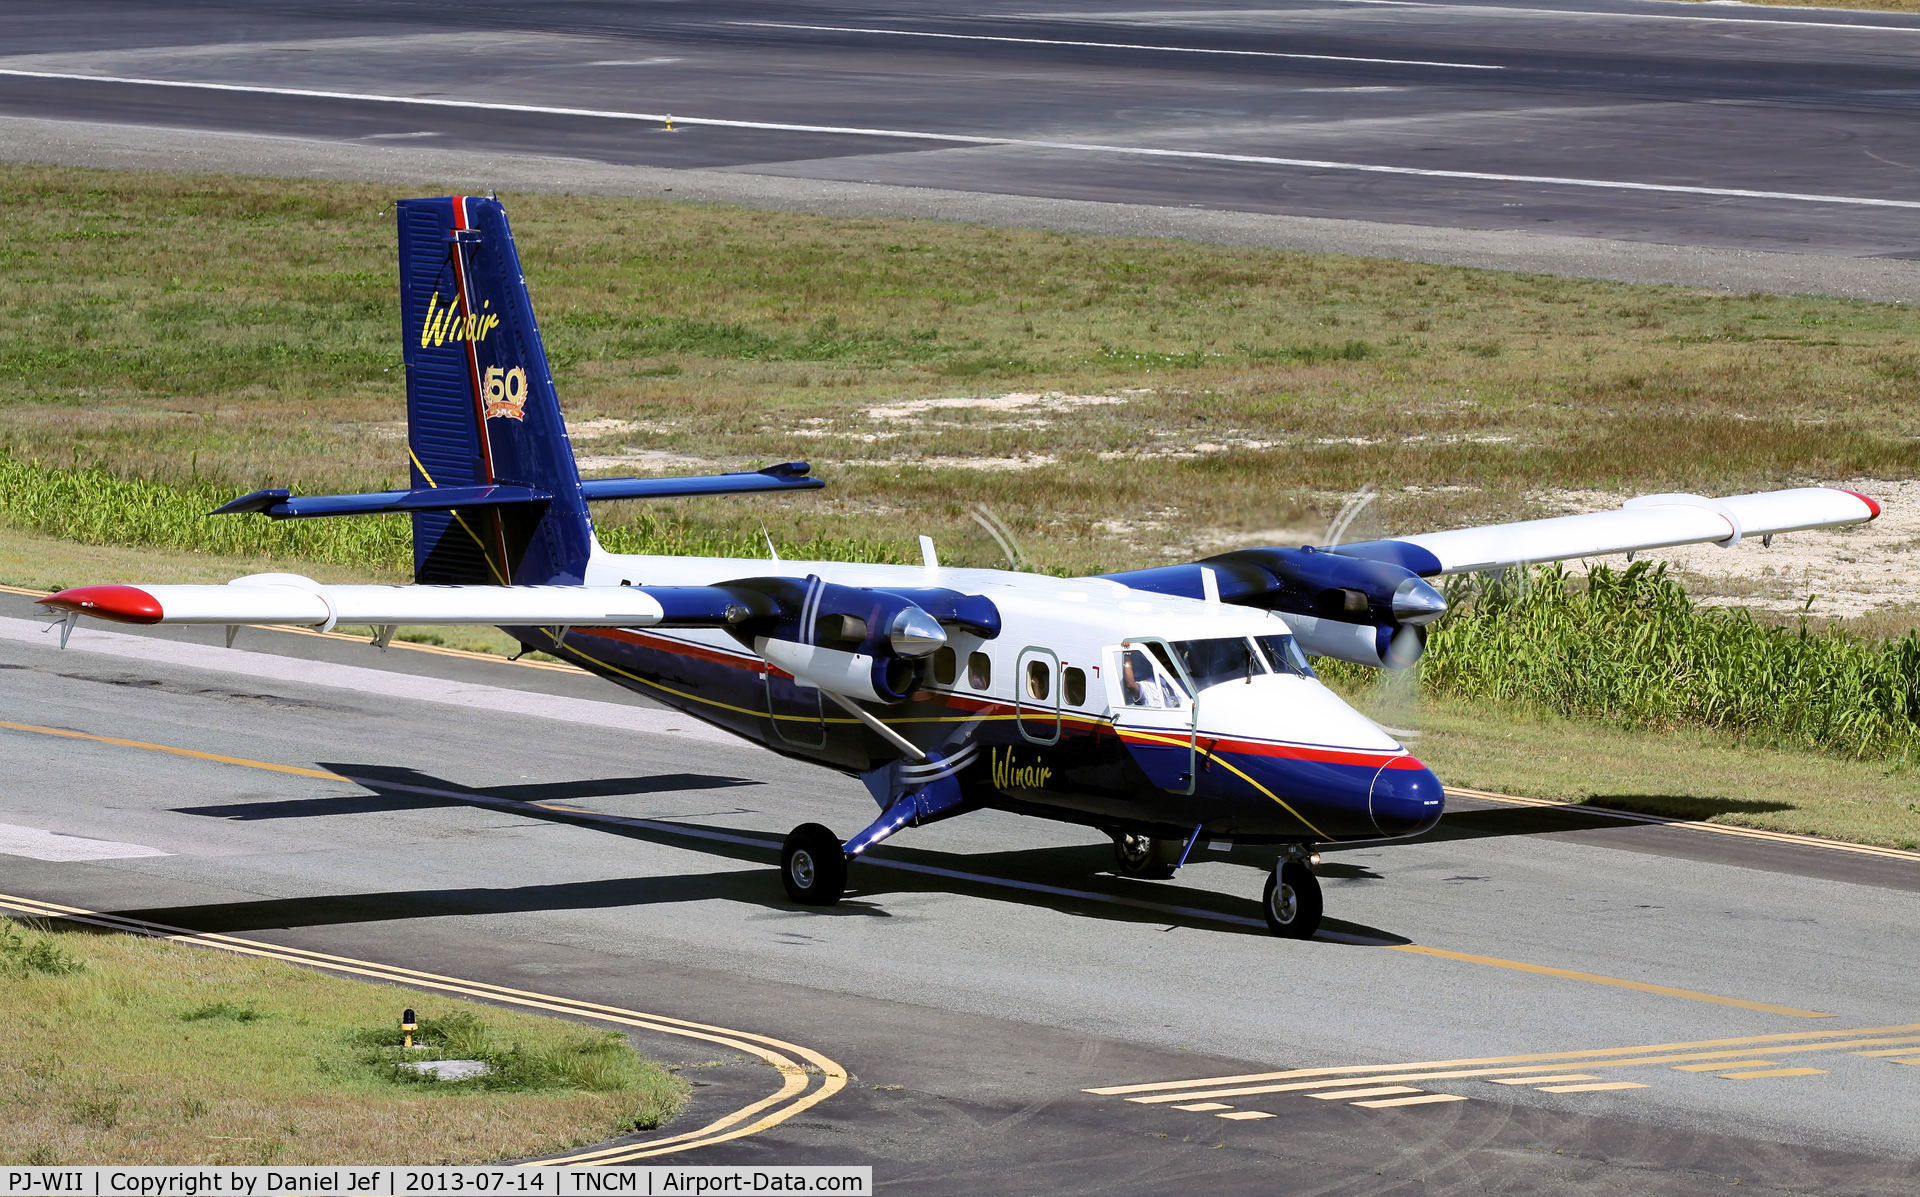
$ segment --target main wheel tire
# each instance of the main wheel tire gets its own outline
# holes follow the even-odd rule
[[[831,905],[840,900],[846,889],[847,862],[841,841],[831,830],[816,822],[796,827],[784,841],[781,860],[782,881],[788,895],[794,902],[807,905]]]
[[[1177,870],[1177,858],[1169,859],[1170,855],[1178,851],[1179,845],[1155,837],[1125,833],[1116,833],[1113,840],[1114,848],[1115,872],[1122,876],[1147,880],[1163,880],[1172,878]]]
[[[1273,934],[1289,938],[1308,939],[1316,933],[1322,918],[1323,904],[1321,892],[1317,878],[1306,864],[1300,861],[1288,861],[1274,874],[1269,874],[1263,898],[1263,907],[1267,923]]]

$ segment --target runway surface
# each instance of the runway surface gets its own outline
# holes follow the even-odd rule
[[[901,835],[857,867],[845,906],[825,913],[790,906],[773,871],[780,836],[802,820],[853,829],[871,804],[857,784],[721,737],[574,673],[251,630],[229,651],[212,628],[156,635],[82,630],[63,654],[11,594],[0,602],[0,893],[724,1027],[798,1046],[845,1068],[847,1087],[767,1130],[676,1157],[683,1162],[861,1162],[901,1190],[1218,1191],[1670,1191],[1910,1192],[1920,1177],[1920,981],[1909,967],[1920,880],[1913,854],[1861,853],[1467,800],[1425,841],[1327,854],[1328,930],[1314,942],[1277,941],[1259,927],[1257,854],[1213,854],[1164,884],[1107,876],[1107,846],[1081,830],[987,813]],[[707,1064],[693,1123],[776,1089],[767,1066],[641,1029],[635,1038],[664,1058]]]
[[[1134,205],[1163,213],[1217,212],[1388,225],[1387,252],[1407,227],[1871,260],[1900,265],[1920,256],[1920,17],[1896,14],[1586,0],[1469,4],[1365,0],[1115,10],[1085,3],[977,5],[962,15],[932,5],[723,1],[703,4],[287,3],[20,0],[0,16],[0,118],[60,120],[73,129],[147,128],[257,135],[363,149],[480,153],[582,163],[583,185],[608,166],[660,168],[739,176],[747,200],[778,178],[797,196],[809,186],[874,185],[925,191],[927,214],[941,214],[941,197],[970,195]],[[1912,276],[1896,271],[1904,286],[1814,286],[1883,298],[1913,298]],[[7,139],[35,143],[45,132],[14,125]]]

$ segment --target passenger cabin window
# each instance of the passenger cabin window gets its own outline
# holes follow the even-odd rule
[[[933,672],[936,683],[940,685],[951,685],[957,677],[957,653],[951,646],[943,646],[936,651],[933,660]]]
[[[984,652],[972,652],[968,660],[968,682],[971,687],[978,690],[990,689],[992,678],[991,660]]]
[[[1077,667],[1064,667],[1062,673],[1063,696],[1067,705],[1082,706],[1086,700],[1086,673]]]
[[[1026,686],[1029,697],[1038,700],[1045,700],[1049,696],[1051,688],[1051,669],[1045,661],[1033,660],[1028,663],[1026,671]]]
[[[1178,708],[1184,705],[1184,692],[1172,673],[1147,652],[1139,649],[1127,649],[1122,652],[1121,671],[1121,684],[1124,700],[1129,707],[1152,709]]]

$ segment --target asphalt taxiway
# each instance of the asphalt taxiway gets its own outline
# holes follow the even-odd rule
[[[794,1079],[748,1048],[771,1041],[813,1054],[788,1116],[675,1157],[690,1162],[872,1162],[879,1181],[918,1192],[996,1189],[1386,1191],[1696,1191],[1733,1183],[1765,1191],[1908,1192],[1920,1179],[1920,986],[1907,961],[1920,900],[1920,859],[1464,799],[1431,838],[1327,854],[1328,930],[1311,943],[1274,940],[1260,927],[1256,854],[1214,854],[1165,884],[1105,875],[1106,845],[1075,829],[988,813],[901,835],[856,868],[848,902],[824,913],[788,904],[772,867],[784,831],[808,819],[851,831],[871,806],[856,782],[795,765],[565,671],[251,629],[229,650],[211,628],[152,635],[82,629],[63,653],[12,594],[0,615],[0,894],[299,953],[316,953],[551,999],[578,1014],[588,1002],[663,1058],[704,1065],[696,1109],[661,1135],[687,1135],[779,1092]],[[666,1019],[725,1030],[736,1048],[674,1036]]]
[[[18,0],[0,15],[0,155],[23,160],[444,180],[720,199],[810,210],[863,211],[1177,236],[1651,281],[1906,300],[1920,296],[1920,123],[1920,16],[1591,0],[1468,4],[1351,0],[1119,10],[1093,4],[938,6],[760,0],[701,4],[301,3]]]

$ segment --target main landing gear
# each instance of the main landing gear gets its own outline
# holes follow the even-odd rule
[[[1310,867],[1311,851],[1306,845],[1289,845],[1277,861],[1266,883],[1262,905],[1268,927],[1277,936],[1302,939],[1310,938],[1316,933],[1322,918],[1323,904],[1320,886]]]
[[[782,880],[789,897],[798,904],[827,906],[837,903],[845,892],[847,880],[847,858],[840,840],[831,830],[816,822],[798,826],[784,841],[781,860]]]

